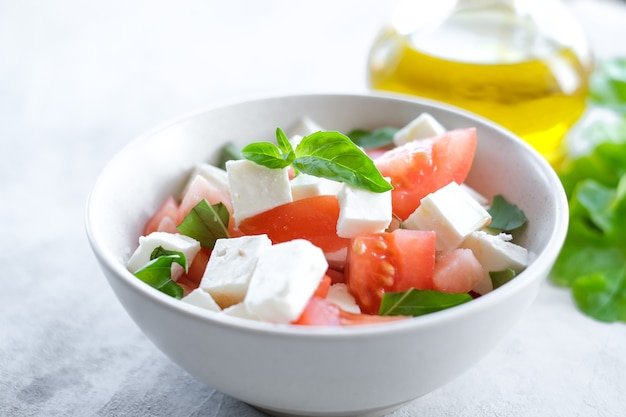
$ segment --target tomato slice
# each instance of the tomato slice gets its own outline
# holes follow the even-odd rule
[[[353,238],[349,247],[346,268],[346,282],[349,290],[364,313],[377,314],[379,309],[382,298],[385,292],[394,292],[405,291],[411,288],[424,289],[433,289],[433,273],[435,265],[435,232],[414,230],[398,229],[392,232],[377,233],[360,235]]]
[[[435,290],[448,293],[468,293],[488,274],[474,255],[471,249],[459,248],[449,252],[441,257],[437,259],[433,276],[433,286]]]
[[[162,232],[177,233],[176,227],[179,221],[179,206],[173,196],[168,196],[154,214],[146,223],[144,230],[144,235],[148,235],[156,231]]]
[[[281,205],[243,220],[239,226],[239,230],[247,235],[267,234],[274,244],[300,238],[308,240],[326,252],[333,252],[348,246],[350,239],[338,237],[336,230],[336,226],[339,215],[339,204],[336,196],[322,195],[302,199]]]
[[[391,178],[391,183],[394,188],[392,192],[392,204],[394,213],[399,217],[404,220],[420,206],[420,199],[455,180],[459,184],[464,181],[470,170],[474,156],[477,142],[475,128],[469,128],[450,131],[438,136],[428,139],[413,141],[388,151],[374,161],[377,167],[383,176]]]
[[[184,295],[186,295],[190,292],[199,287],[200,284],[210,257],[211,251],[204,248],[201,248],[194,258],[188,269],[188,272],[177,279],[176,281],[184,290]]]
[[[291,324],[298,325],[321,326],[349,326],[385,323],[408,318],[401,316],[383,316],[364,314],[350,313],[340,309],[336,304],[324,298],[314,296],[309,301],[300,317]]]

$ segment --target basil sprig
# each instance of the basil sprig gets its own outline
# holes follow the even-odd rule
[[[420,290],[413,288],[403,292],[392,292],[384,294],[379,311],[379,315],[385,315],[418,316],[424,315],[456,306],[472,300],[472,296],[466,293],[456,294],[447,293],[431,290]]]
[[[182,287],[172,280],[171,271],[171,267],[173,263],[177,263],[184,268],[186,273],[188,270],[188,264],[186,258],[182,252],[166,250],[160,246],[153,250],[150,257],[150,261],[143,267],[134,273],[135,276],[144,282],[164,293],[178,299],[182,299],[184,292]]]
[[[355,187],[379,193],[391,190],[392,186],[382,176],[371,159],[346,136],[338,132],[331,131],[327,132],[321,131],[304,137],[294,149],[282,130],[277,127],[276,134],[276,144],[268,142],[257,142],[245,146],[242,151],[243,157],[260,165],[274,169],[286,168],[290,165],[297,171],[310,175],[346,183]]]

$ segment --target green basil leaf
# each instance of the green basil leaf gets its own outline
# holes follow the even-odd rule
[[[294,150],[286,135],[281,128],[276,128],[276,138],[279,149],[282,151],[283,157],[286,161],[291,162],[293,161],[295,157]]]
[[[472,300],[472,297],[468,294],[452,294],[429,290],[418,290],[413,288],[403,292],[393,292],[384,294],[379,311],[379,315],[419,316],[446,309],[459,305]]]
[[[229,142],[223,146],[219,154],[217,166],[225,170],[225,165],[227,161],[232,160],[239,160],[243,158],[241,151],[238,146],[231,142]]]
[[[389,127],[385,127],[377,129],[371,131],[367,130],[356,129],[351,131],[347,135],[356,145],[366,149],[384,147],[393,144],[393,139],[394,135],[398,130],[397,128]]]
[[[275,144],[268,142],[257,142],[245,146],[242,150],[242,156],[246,159],[271,169],[279,169],[284,168],[290,165],[291,161],[285,159],[279,148]]]
[[[524,213],[520,208],[513,204],[508,202],[502,195],[496,195],[493,199],[492,203],[488,210],[488,211],[492,218],[489,228],[504,231],[511,231],[520,227],[526,223],[527,219]]]
[[[500,287],[513,279],[516,275],[515,270],[511,269],[507,269],[500,271],[495,271],[489,272],[490,277],[493,285],[493,289],[496,289]]]
[[[297,146],[295,151],[296,157],[292,163],[293,167],[299,171],[307,174],[332,180],[346,183],[353,186],[374,192],[384,192],[392,189],[391,184],[383,178],[372,160],[346,136],[338,132],[316,132],[303,138]]]
[[[151,255],[151,261],[133,274],[141,280],[151,286],[169,295],[178,299],[182,298],[184,292],[182,288],[171,279],[171,267],[173,263],[178,263],[187,270],[187,261],[183,253],[174,251],[167,251],[160,247],[155,249]]]
[[[213,249],[217,239],[230,237],[228,231],[229,215],[228,208],[221,202],[211,206],[204,198],[188,214],[177,228],[183,234],[199,241],[202,247],[208,249]]]

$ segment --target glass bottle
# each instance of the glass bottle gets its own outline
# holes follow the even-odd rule
[[[406,0],[400,4],[390,24],[382,30],[371,49],[368,60],[368,81],[372,89],[409,94],[449,103],[484,116],[509,129],[530,143],[552,163],[556,164],[562,156],[561,142],[566,132],[584,112],[589,76],[594,63],[584,34],[561,0]]]

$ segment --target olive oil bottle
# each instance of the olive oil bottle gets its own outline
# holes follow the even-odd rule
[[[566,132],[584,112],[589,76],[592,69],[592,59],[582,32],[561,2],[550,0],[484,0],[430,1],[410,0],[401,5],[390,25],[383,30],[372,46],[368,61],[368,75],[371,88],[423,97],[448,103],[476,113],[494,121],[525,139],[554,165],[562,158],[562,140]]]

